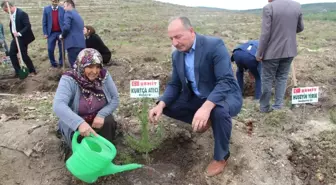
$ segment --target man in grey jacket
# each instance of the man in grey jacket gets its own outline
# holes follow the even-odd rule
[[[258,50],[256,54],[256,58],[259,62],[263,62],[262,69],[262,94],[260,100],[260,112],[269,112],[277,109],[281,109],[283,102],[290,66],[293,59],[297,54],[297,47],[296,34],[303,31],[304,27],[302,17],[301,8],[300,4],[292,0],[268,0],[269,3],[263,8],[262,23],[262,28],[260,37]],[[273,79],[275,79],[275,104],[270,108],[271,91],[272,89]]]

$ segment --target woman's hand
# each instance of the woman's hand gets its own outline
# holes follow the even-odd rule
[[[90,136],[91,133],[95,135],[96,137],[97,135],[97,134],[91,127],[88,123],[84,122],[80,124],[78,128],[78,130],[83,137],[88,136]]]
[[[92,126],[92,128],[100,129],[104,124],[104,118],[103,118],[96,116],[93,121]]]

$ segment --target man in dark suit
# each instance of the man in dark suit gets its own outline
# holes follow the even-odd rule
[[[188,18],[184,17],[180,17],[171,21],[168,27],[168,33],[173,45],[177,50],[173,52],[172,57],[173,68],[171,81],[169,82],[163,95],[157,105],[149,111],[149,118],[152,123],[157,122],[162,113],[172,118],[191,124],[194,131],[199,132],[205,132],[211,125],[212,127],[215,142],[214,153],[214,159],[209,165],[206,170],[207,176],[213,176],[222,172],[230,155],[229,148],[229,142],[231,135],[232,126],[231,117],[235,116],[239,113],[242,106],[242,95],[239,87],[233,75],[229,54],[222,40],[218,38],[214,37],[200,35],[195,33]]]
[[[17,36],[22,56],[22,59],[26,65],[29,71],[29,76],[33,76],[36,75],[36,71],[32,61],[28,55],[28,45],[35,40],[35,38],[31,28],[31,24],[30,23],[28,14],[22,10],[14,6],[13,3],[7,1],[3,1],[1,4],[2,9],[6,12],[9,13],[11,10],[12,17],[9,25],[10,29],[13,39],[11,43],[10,48],[9,55],[13,66],[15,70],[15,77],[18,77],[18,74],[20,70],[20,67],[19,62],[17,56],[18,51],[17,46],[15,39]],[[8,2],[10,9],[10,10],[7,8],[7,2]],[[13,22],[14,24],[11,23]]]
[[[75,5],[73,1],[71,0],[65,0],[64,3],[64,8],[65,12],[64,17],[64,22],[62,34],[60,36],[61,39],[64,39],[65,49],[67,50],[68,54],[68,59],[72,68],[73,66],[80,51],[85,48],[85,39],[83,31],[84,27],[84,21],[75,9]]]
[[[286,89],[287,81],[291,63],[293,59],[297,54],[297,47],[296,34],[303,31],[304,27],[302,16],[301,7],[299,3],[292,0],[268,0],[270,3],[263,8],[262,26],[258,50],[256,54],[256,59],[263,63],[262,68],[262,94],[260,100],[260,111],[266,113],[274,110],[281,109],[283,105],[283,101]],[[275,100],[274,105],[270,106],[270,101],[272,93],[272,85],[275,78]]]
[[[51,5],[45,7],[43,13],[42,26],[43,24],[43,33],[48,42],[48,55],[50,60],[51,66],[55,68],[59,66],[58,65],[55,60],[54,52],[56,43],[56,41],[58,42],[59,52],[59,64],[60,68],[63,64],[62,57],[62,44],[60,38],[59,40],[59,35],[61,35],[63,26],[64,16],[64,8],[60,6],[58,6],[59,2],[59,0],[51,0]]]
[[[255,80],[255,100],[259,100],[261,95],[261,79],[260,75],[261,71],[261,63],[256,60],[255,55],[256,54],[259,42],[256,40],[251,40],[241,44],[234,49],[231,57],[231,61],[233,62],[235,61],[237,66],[237,70],[236,75],[238,82],[240,88],[243,93],[244,89],[244,71],[248,69],[250,77],[252,76]]]

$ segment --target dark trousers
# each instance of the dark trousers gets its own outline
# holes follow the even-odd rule
[[[102,54],[103,60],[103,64],[108,64],[110,62],[111,58],[111,53],[107,53],[103,55]]]
[[[5,39],[4,37],[3,42],[6,56],[9,56],[9,51],[8,46],[5,40]]]
[[[115,133],[117,129],[117,122],[114,120],[113,115],[108,115],[110,116],[106,116],[104,120],[104,124],[102,128],[98,129],[93,128],[97,133],[98,134],[100,135],[111,142],[111,144],[115,137]],[[92,124],[93,123],[89,123],[91,127]]]
[[[212,127],[214,139],[214,159],[218,161],[221,160],[226,159],[229,154],[229,142],[231,135],[232,126],[232,122],[231,117],[229,113],[229,107],[225,102],[225,106],[218,105],[212,110],[210,115],[210,119],[212,123]],[[194,95],[189,101],[183,100],[185,99],[180,98],[173,103],[173,104],[168,107],[164,108],[163,112],[166,116],[191,124],[194,116],[196,112],[202,105],[205,101],[205,99],[201,99]]]
[[[74,65],[77,57],[80,52],[83,48],[73,47],[72,48],[68,48],[67,50],[68,54],[68,59],[71,67],[72,69]]]
[[[21,39],[18,39],[22,56],[22,59],[26,65],[30,73],[36,72],[32,61],[28,55],[28,45],[24,43],[23,43]],[[10,47],[9,56],[11,60],[12,64],[16,74],[18,74],[20,70],[21,67],[20,67],[17,55],[18,51],[16,41],[14,40],[12,40]]]
[[[261,62],[258,62],[255,57],[248,53],[244,51],[240,50],[236,50],[233,56],[238,68],[236,74],[237,80],[240,88],[243,93],[244,89],[244,70],[247,69],[251,72],[255,79],[255,99],[260,99],[261,95]]]
[[[93,128],[96,132],[98,134],[106,139],[112,143],[112,142],[115,138],[115,135],[117,127],[117,123],[114,119],[113,115],[108,115],[110,116],[105,117],[104,121],[104,125],[99,129]],[[84,137],[80,136],[79,135],[78,139],[79,144],[83,138]],[[72,137],[74,133],[71,133],[71,139],[72,141]],[[92,126],[92,123],[87,123],[91,126]]]
[[[60,36],[61,32],[52,32],[48,37],[47,41],[48,43],[48,55],[50,62],[53,67],[57,67],[57,61],[56,63],[54,54],[56,42],[58,43],[59,53],[59,65],[61,66],[63,65],[62,56],[62,44],[60,39],[59,38],[59,34]]]
[[[95,131],[100,135],[111,142],[115,139],[115,135],[117,127],[117,124],[115,120],[114,119],[113,115],[110,115],[106,117],[105,116],[103,128],[97,129],[94,128]],[[90,123],[90,127],[91,125],[93,123]]]

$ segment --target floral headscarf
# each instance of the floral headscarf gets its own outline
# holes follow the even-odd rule
[[[74,69],[66,72],[63,74],[72,77],[78,84],[81,90],[82,94],[85,98],[90,98],[91,96],[95,96],[99,99],[105,98],[105,97],[102,86],[102,81],[106,78],[107,74],[107,70],[103,68],[103,64],[102,63],[103,59],[101,55],[97,50],[90,48],[86,48],[81,51],[78,55],[74,66]],[[93,64],[97,64],[101,65],[102,68],[100,72],[99,77],[93,81],[91,81],[85,76],[84,72],[84,68]]]

